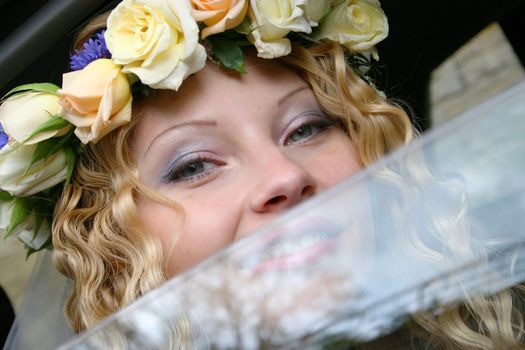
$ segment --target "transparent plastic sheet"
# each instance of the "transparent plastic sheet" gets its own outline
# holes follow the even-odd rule
[[[64,345],[60,349],[194,349],[329,348],[335,344],[353,344],[370,341],[396,330],[414,313],[423,310],[438,312],[450,304],[478,294],[491,294],[525,280],[525,82],[470,111],[453,122],[425,136],[358,174],[290,211],[273,222],[185,273],[173,279]]]
[[[54,266],[51,251],[39,252],[30,281],[15,322],[4,345],[4,349],[8,350],[37,349],[55,349],[68,339],[73,337],[74,333],[68,326],[63,312],[66,299],[71,289],[70,283],[58,272]]]
[[[477,294],[490,294],[525,280],[525,84],[521,84],[475,109],[446,127],[434,132],[365,171],[296,208],[269,225],[149,294],[64,346],[60,349],[100,349],[107,348],[150,349],[191,348],[202,349],[317,348],[331,341],[345,339],[354,343],[368,341],[396,329],[412,313],[423,310],[438,311],[446,305]]]

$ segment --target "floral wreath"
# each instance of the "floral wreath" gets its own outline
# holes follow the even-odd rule
[[[63,189],[69,182],[75,169],[76,160],[85,144],[97,142],[108,133],[130,121],[134,87],[178,90],[185,78],[203,68],[208,56],[226,68],[245,74],[242,45],[254,45],[259,57],[269,59],[288,55],[291,51],[291,40],[298,40],[306,45],[324,40],[339,42],[345,49],[351,66],[370,83],[362,69],[371,58],[378,59],[375,45],[388,35],[388,23],[378,0],[136,0],[123,0],[109,15],[106,29],[88,40],[81,49],[72,54],[70,64],[72,71],[64,74],[62,87],[47,83],[26,84],[15,88],[3,96],[0,108],[0,232],[5,236],[16,235],[22,240],[30,254],[51,245],[50,231],[55,205]]]

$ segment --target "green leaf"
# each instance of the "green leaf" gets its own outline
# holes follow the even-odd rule
[[[30,247],[24,243],[26,250],[26,260],[34,253],[44,249],[51,250],[52,250],[52,239],[50,234],[49,236],[45,243],[43,244],[41,249],[37,250]]]
[[[210,41],[213,47],[213,52],[216,60],[221,64],[227,68],[231,69],[243,74],[246,73],[244,62],[243,52],[237,43],[222,37],[210,37]]]
[[[59,87],[53,84],[49,83],[30,83],[32,84],[27,84],[16,87],[11,90],[1,98],[3,100],[17,93],[23,92],[26,91],[33,91],[50,93],[51,94],[58,95],[57,91],[58,91]]]
[[[130,86],[135,84],[135,83],[140,81],[140,80],[137,75],[136,75],[132,73],[127,73],[127,78],[130,85]]]
[[[29,202],[23,198],[15,198],[13,208],[11,214],[10,222],[5,235],[4,238],[8,237],[12,232],[30,216],[31,210]]]
[[[65,148],[65,152],[67,168],[66,182],[65,183],[66,185],[70,183],[75,167],[77,159],[77,154],[73,149],[69,148]]]
[[[58,148],[56,144],[56,140],[50,139],[44,140],[38,143],[27,168],[26,169],[24,175],[37,161],[47,158],[58,151],[59,147]]]
[[[69,125],[71,125],[68,121],[58,116],[52,116],[49,120],[42,124],[22,142],[24,143],[26,142],[38,134],[42,132],[57,130],[65,127]]]
[[[14,198],[10,193],[6,191],[1,191],[0,189],[0,201],[9,201],[13,199]]]
[[[57,137],[44,140],[38,143],[34,152],[31,159],[30,163],[25,171],[27,173],[31,166],[41,159],[45,159],[59,151],[66,144],[71,145],[70,147],[76,144],[74,141],[74,131],[72,128],[65,136],[61,137]]]
[[[38,251],[34,249],[26,245],[25,244],[26,250],[26,256],[25,258],[26,260],[34,253]]]
[[[250,34],[252,29],[250,27],[250,20],[248,16],[245,16],[244,20],[236,27],[233,29],[237,32],[245,35]]]
[[[33,236],[32,240],[34,240],[36,238],[44,220],[44,216],[39,215],[35,215],[35,226],[33,232]]]
[[[132,92],[133,96],[148,96],[150,95],[152,90],[150,87],[139,82],[133,85],[132,86]]]

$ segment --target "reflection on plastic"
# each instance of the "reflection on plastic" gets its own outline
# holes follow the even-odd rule
[[[416,143],[396,152],[385,160],[291,211],[274,222],[188,272],[174,279],[65,345],[60,349],[160,349],[183,348],[209,349],[318,348],[331,341],[343,339],[353,344],[370,340],[394,330],[412,313],[423,310],[433,310],[475,294],[492,293],[525,280],[525,191],[525,103],[525,84],[521,84],[468,113],[453,123],[426,136]]]

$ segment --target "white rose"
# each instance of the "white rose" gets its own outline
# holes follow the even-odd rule
[[[46,244],[50,237],[50,228],[47,222],[44,220],[39,228],[38,232],[35,237],[35,224],[34,215],[30,215],[27,220],[21,223],[11,232],[11,236],[16,236],[28,246],[35,250],[41,250]],[[9,226],[11,218],[13,206],[13,201],[0,201],[0,235],[4,236]]]
[[[27,168],[37,145],[27,145],[9,144],[0,150],[0,189],[8,192],[15,196],[23,197],[31,195],[53,186],[65,180],[67,173],[66,157],[64,151],[61,150],[45,159],[37,161],[28,170]]]
[[[153,88],[177,90],[187,76],[203,68],[206,60],[206,53],[204,47],[198,43],[199,31],[197,24],[192,15],[189,1],[175,0],[124,0],[112,11],[108,19],[105,40],[114,62],[123,66],[122,71],[133,73],[138,76],[141,82]]]
[[[308,0],[305,5],[305,16],[309,22],[312,27],[316,27],[324,15],[327,14],[330,7],[330,0]]]
[[[41,125],[59,113],[60,106],[58,102],[59,98],[57,95],[44,92],[30,91],[15,94],[7,98],[0,106],[0,122],[9,138],[19,143],[23,142]],[[34,144],[51,137],[63,135],[69,128],[69,126],[62,129],[42,132],[28,140],[25,144]]]
[[[248,39],[254,44],[258,52],[258,56],[264,58],[273,58],[288,55],[291,51],[291,45],[289,39],[284,37],[291,31],[298,32],[311,33],[311,27],[304,15],[304,6],[307,0],[250,0],[250,7],[248,13],[251,23],[252,32],[248,35]]]
[[[335,7],[320,24],[318,30],[312,35],[315,40],[327,39],[338,42],[354,52],[372,53],[377,60],[377,53],[374,47],[380,41],[387,37],[389,28],[387,19],[377,0],[345,0]]]

